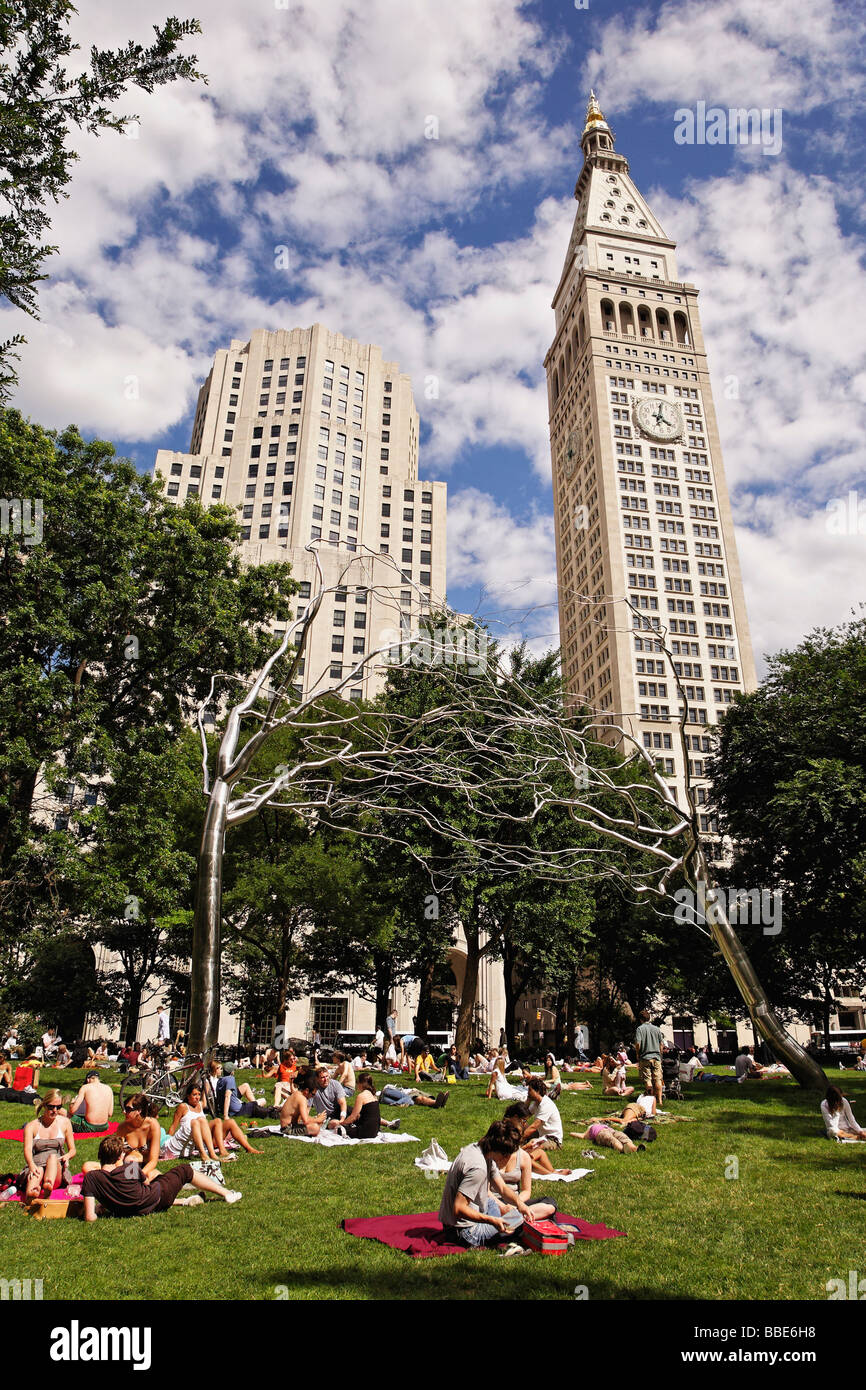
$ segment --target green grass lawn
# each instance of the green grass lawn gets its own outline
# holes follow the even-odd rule
[[[484,1081],[477,1079],[451,1087],[445,1110],[382,1108],[387,1117],[402,1116],[403,1129],[419,1137],[419,1145],[361,1146],[329,1150],[277,1138],[262,1140],[263,1156],[243,1155],[226,1169],[227,1180],[245,1194],[233,1208],[215,1200],[203,1206],[130,1221],[35,1221],[16,1203],[0,1205],[0,1278],[42,1278],[45,1299],[275,1299],[281,1286],[290,1299],[360,1299],[573,1298],[576,1285],[586,1285],[589,1299],[662,1298],[825,1300],[827,1279],[846,1276],[866,1237],[866,1146],[836,1145],[825,1139],[816,1101],[788,1082],[755,1082],[740,1086],[692,1086],[688,1101],[671,1103],[671,1110],[696,1117],[693,1124],[659,1126],[659,1139],[642,1154],[606,1156],[593,1164],[579,1158],[585,1144],[568,1138],[568,1131],[613,1108],[596,1093],[566,1094],[559,1101],[567,1136],[561,1166],[594,1166],[595,1175],[574,1184],[538,1184],[567,1212],[626,1231],[626,1238],[581,1243],[563,1257],[505,1260],[484,1252],[418,1261],[340,1230],[343,1217],[437,1209],[444,1179],[427,1179],[412,1162],[434,1135],[452,1158],[462,1145],[480,1137],[505,1106],[483,1100]],[[866,1116],[866,1075],[830,1073],[848,1094]],[[0,1172],[23,1167],[22,1145],[0,1139]],[[24,1106],[0,1105],[0,1128],[20,1127],[30,1116]],[[78,1158],[95,1157],[98,1141],[77,1136]],[[61,1087],[77,1086],[84,1073],[64,1072]],[[740,1176],[728,1178],[736,1158]]]

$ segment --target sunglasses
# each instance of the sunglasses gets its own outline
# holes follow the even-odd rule
[[[43,1105],[43,1109],[48,1110],[52,1110],[56,1111],[60,1109],[60,1106],[55,1104],[51,1105]]]
[[[137,1113],[137,1106],[130,1105],[126,1104],[123,1108],[125,1113]]]

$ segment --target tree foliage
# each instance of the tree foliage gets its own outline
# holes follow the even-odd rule
[[[137,116],[118,116],[113,107],[131,85],[149,93],[159,86],[175,81],[200,79],[195,56],[182,54],[178,48],[186,38],[201,32],[198,21],[172,18],[154,27],[155,40],[149,47],[132,42],[117,50],[91,49],[88,66],[77,74],[67,62],[78,49],[68,30],[76,10],[70,0],[0,0],[0,296],[30,316],[38,317],[38,283],[46,278],[44,263],[58,248],[43,241],[51,226],[50,204],[65,196],[77,155],[69,142],[74,127],[97,136],[103,131],[121,132]],[[0,347],[0,400],[7,396],[16,378],[12,362],[23,339],[18,335]]]

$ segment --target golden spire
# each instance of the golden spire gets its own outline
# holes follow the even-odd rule
[[[601,122],[606,124],[605,119],[598,103],[594,90],[591,90],[586,116],[586,129],[592,124],[597,122]]]

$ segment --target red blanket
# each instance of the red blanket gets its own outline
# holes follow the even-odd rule
[[[418,1259],[468,1252],[469,1247],[448,1240],[436,1211],[419,1214],[397,1215],[369,1218],[345,1219],[341,1224],[347,1233],[363,1238],[373,1239]],[[559,1213],[560,1222],[578,1227],[578,1239],[590,1240],[616,1237],[626,1234],[601,1224],[594,1224]]]
[[[50,1200],[64,1200],[81,1199],[82,1194],[79,1189],[85,1177],[84,1173],[71,1176],[68,1188],[57,1188],[48,1195]],[[4,1197],[2,1201],[22,1202],[24,1197],[17,1195]]]
[[[102,1138],[114,1133],[119,1127],[121,1122],[109,1121],[108,1126],[104,1131],[86,1132],[75,1132],[76,1142],[83,1139]],[[23,1142],[24,1130],[22,1129],[6,1130],[0,1131],[0,1139],[5,1139]]]

